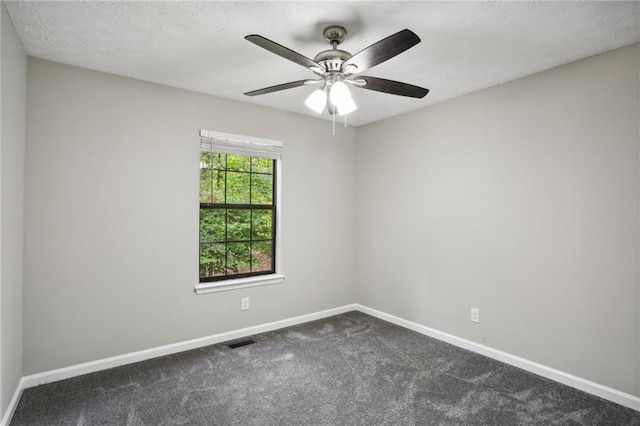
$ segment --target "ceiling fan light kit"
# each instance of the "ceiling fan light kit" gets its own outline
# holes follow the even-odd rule
[[[357,107],[346,85],[343,81],[339,80],[333,83],[329,91],[329,99],[332,105],[334,105],[337,109],[338,115],[345,115],[356,110]]]
[[[356,110],[357,106],[354,101],[349,90],[344,82],[338,79],[334,81],[328,79],[324,84],[323,89],[317,89],[310,94],[305,101],[305,105],[320,115],[327,105],[327,98],[329,101],[329,108],[334,109],[337,114],[342,116],[350,113]]]
[[[314,111],[319,114],[323,111],[326,105],[327,97],[325,89],[317,89],[311,93],[305,101],[305,105]]]
[[[353,55],[346,51],[337,48],[346,38],[347,32],[345,28],[336,25],[325,28],[323,34],[324,40],[331,44],[332,48],[318,53],[313,60],[270,40],[258,35],[247,35],[245,39],[267,50],[308,69],[317,75],[317,79],[300,80],[268,87],[244,93],[248,96],[255,96],[308,85],[322,84],[322,87],[312,92],[304,102],[308,107],[319,114],[326,109],[332,115],[346,115],[356,110],[357,107],[346,84],[369,90],[413,98],[423,98],[430,90],[401,82],[376,77],[356,75],[401,53],[419,43],[420,39],[416,34],[406,28],[373,44]]]

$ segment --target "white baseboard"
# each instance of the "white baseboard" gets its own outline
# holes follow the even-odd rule
[[[8,426],[11,420],[19,402],[23,392],[25,388],[24,383],[24,376],[19,382],[11,400],[10,401],[7,409],[3,416],[0,420],[0,426]]]
[[[640,411],[640,398],[525,359],[443,332],[358,304],[351,304],[327,310],[222,333],[191,340],[121,355],[22,377],[7,410],[0,422],[0,426],[8,426],[24,389],[35,386],[132,363],[241,338],[332,316],[351,311],[356,310],[414,331],[523,369],[635,410]]]
[[[640,398],[614,389],[537,363],[508,353],[443,332],[364,306],[356,304],[356,310],[400,326],[434,338],[471,351],[475,352],[558,382],[575,388],[640,412]]]
[[[323,318],[336,315],[350,311],[356,310],[356,304],[351,304],[340,307],[305,315],[226,332],[204,337],[144,350],[116,356],[53,370],[23,377],[24,387],[27,388],[47,383],[107,369],[123,365],[172,354],[262,333]]]

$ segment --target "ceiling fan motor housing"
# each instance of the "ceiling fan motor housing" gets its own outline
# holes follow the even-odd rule
[[[323,32],[323,36],[325,41],[332,45],[332,49],[326,50],[321,52],[315,56],[314,61],[324,67],[327,73],[339,73],[343,71],[342,67],[343,63],[352,57],[351,53],[337,49],[337,46],[345,40],[347,33],[346,29],[341,26],[334,25],[326,28]]]
[[[316,62],[325,68],[327,72],[332,73],[341,72],[343,63],[352,57],[350,53],[345,51],[336,49],[326,50],[321,52],[314,57],[314,62]]]

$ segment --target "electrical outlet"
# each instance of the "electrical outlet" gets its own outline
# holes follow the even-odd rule
[[[242,297],[241,304],[241,310],[246,311],[247,309],[248,311],[250,306],[249,303],[249,298],[247,297],[243,298]]]
[[[480,310],[477,308],[471,308],[471,314],[470,319],[471,321],[476,323],[480,323]]]

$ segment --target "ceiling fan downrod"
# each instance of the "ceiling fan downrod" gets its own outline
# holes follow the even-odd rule
[[[337,49],[337,46],[345,40],[347,34],[346,29],[340,26],[330,26],[324,29],[323,36],[325,41],[332,45],[332,49],[325,50],[319,53],[315,56],[314,61],[323,67],[326,72],[330,74],[337,74],[343,72],[343,64],[353,56],[348,52],[343,50]]]

